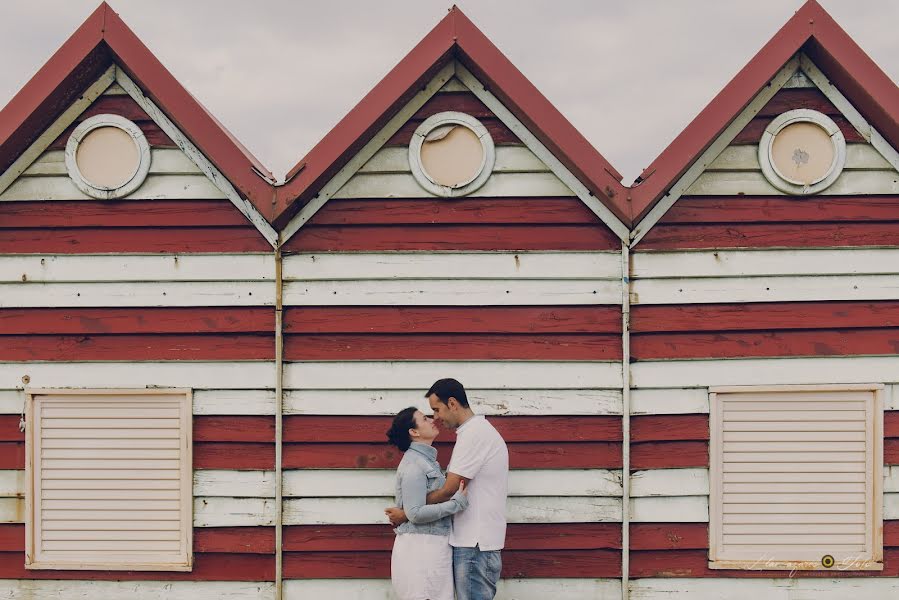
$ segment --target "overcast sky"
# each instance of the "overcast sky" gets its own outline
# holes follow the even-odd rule
[[[800,0],[463,0],[457,3],[474,22],[623,175],[629,184],[802,4]],[[232,0],[113,0],[109,2],[165,66],[276,175],[280,178],[444,16],[451,0],[300,1]],[[0,106],[8,101],[97,6],[98,0],[0,0]],[[899,81],[899,0],[822,0],[822,4],[894,81]]]

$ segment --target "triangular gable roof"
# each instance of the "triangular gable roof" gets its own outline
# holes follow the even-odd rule
[[[641,175],[630,192],[632,201],[633,223],[638,223],[684,173],[798,51],[804,52],[881,135],[895,148],[899,148],[899,88],[847,34],[816,0],[808,0],[778,32],[671,143]]]
[[[271,218],[273,193],[272,183],[253,171],[259,171],[271,180],[271,175],[171,74],[104,1],[0,112],[0,173],[4,172],[78,96],[114,62],[122,68],[169,118],[231,183],[266,218]]]
[[[458,60],[490,90],[584,186],[619,218],[627,222],[629,215],[621,176],[610,164],[465,15],[454,5],[446,16],[288,173],[286,184],[278,189],[274,222],[277,228],[283,228],[294,214],[358,152],[386,123],[405,104],[451,60]]]

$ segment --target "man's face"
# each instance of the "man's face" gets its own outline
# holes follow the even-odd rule
[[[449,405],[454,404],[454,399],[450,399],[448,404],[444,404],[435,394],[431,394],[428,399],[430,407],[433,412],[433,418],[440,425],[449,429],[454,429],[458,426],[454,415]]]

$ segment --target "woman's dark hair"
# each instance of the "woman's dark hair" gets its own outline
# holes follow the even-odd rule
[[[399,412],[394,418],[390,428],[386,434],[388,442],[404,452],[410,447],[412,441],[409,432],[410,429],[415,429],[416,425],[414,416],[418,409],[415,407],[408,407]]]

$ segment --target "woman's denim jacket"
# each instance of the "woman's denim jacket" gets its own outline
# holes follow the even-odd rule
[[[449,536],[451,524],[451,515],[468,507],[468,496],[458,492],[448,501],[436,504],[426,505],[426,493],[442,488],[445,482],[445,477],[436,459],[437,450],[429,445],[413,442],[404,455],[397,470],[396,479],[396,505],[404,510],[408,520],[394,530],[398,534],[412,533]]]

